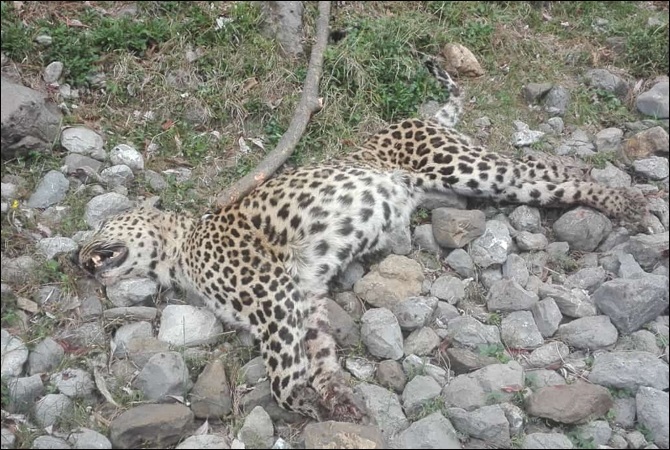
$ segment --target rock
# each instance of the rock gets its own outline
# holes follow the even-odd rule
[[[659,354],[659,349],[657,345],[655,334],[647,330],[640,330],[626,336],[622,336],[617,343],[615,350],[620,351],[643,351],[655,354]]]
[[[64,162],[65,171],[68,175],[72,174],[76,174],[79,169],[89,168],[93,172],[97,173],[102,166],[102,162],[96,160],[87,156],[75,153],[70,153],[65,157]]]
[[[612,324],[609,317],[605,316],[592,316],[573,320],[572,322],[559,326],[558,337],[567,344],[576,348],[594,350],[607,347],[615,344],[618,337],[617,330]]]
[[[328,325],[327,330],[335,339],[338,344],[343,347],[351,347],[357,345],[360,340],[360,329],[351,316],[339,305],[334,301],[326,298],[324,303],[328,320]]]
[[[95,385],[89,373],[84,370],[76,368],[69,368],[60,372],[53,374],[50,381],[57,387],[59,392],[67,396],[72,399],[85,399],[89,400],[94,398]]]
[[[550,342],[535,349],[528,357],[527,362],[529,367],[542,368],[555,365],[563,362],[570,352],[569,348],[565,343],[558,341]]]
[[[272,447],[274,440],[274,428],[272,420],[266,411],[260,406],[256,406],[247,416],[242,427],[238,433],[238,439],[244,443],[246,448],[255,449],[264,449]]]
[[[122,307],[106,309],[103,313],[103,317],[108,320],[123,319],[130,321],[153,321],[157,315],[157,309],[153,307],[138,306],[136,307]]]
[[[404,342],[404,354],[407,355],[414,354],[420,356],[431,354],[436,347],[440,344],[440,339],[433,329],[428,327],[424,327],[414,331],[408,335]]]
[[[593,300],[598,308],[610,318],[612,322],[622,333],[627,334],[639,329],[646,323],[654,319],[668,307],[668,278],[660,275],[646,274],[635,278],[623,279],[616,279],[606,282],[593,293]]]
[[[294,423],[304,421],[304,416],[297,413],[290,412],[280,407],[275,400],[271,392],[270,381],[266,380],[256,385],[253,390],[247,393],[242,397],[241,402],[242,410],[248,412],[252,410],[257,406],[262,406],[265,411],[269,414],[273,421],[279,421],[287,423]]]
[[[618,273],[620,278],[636,278],[639,276],[643,276],[646,274],[639,264],[635,260],[633,256],[627,253],[620,253],[617,255],[620,263]]]
[[[668,201],[658,197],[653,197],[648,200],[648,208],[651,213],[657,216],[666,230],[670,227],[670,208],[668,204]]]
[[[158,339],[176,346],[184,346],[188,347],[211,344],[217,341],[223,332],[223,328],[221,323],[214,314],[207,309],[203,309],[188,305],[169,305],[163,309],[160,326],[158,334]]]
[[[360,380],[365,381],[371,381],[374,376],[376,368],[375,364],[363,358],[353,357],[355,358],[350,357],[345,359],[345,368],[355,377]]]
[[[464,278],[472,278],[476,275],[474,263],[468,253],[464,249],[458,248],[450,252],[445,261],[457,274]]]
[[[376,372],[376,378],[380,385],[387,387],[393,390],[397,393],[401,393],[403,391],[406,384],[406,377],[401,364],[393,360],[384,360],[377,365]]]
[[[668,160],[667,157],[651,156],[644,159],[640,159],[633,162],[633,165],[636,172],[652,180],[662,180],[668,178],[670,171]]]
[[[503,223],[495,220],[491,220],[486,223],[486,229],[483,235],[475,239],[471,245],[470,251],[473,261],[482,268],[486,268],[494,264],[500,264],[504,263],[511,248],[512,242],[507,226]]]
[[[399,324],[402,329],[411,331],[424,326],[428,325],[438,304],[438,298],[432,297],[411,297],[399,303],[394,307],[393,312],[397,319]]]
[[[525,231],[521,231],[515,237],[518,248],[523,251],[528,251],[543,250],[548,246],[548,241],[544,234],[540,233],[532,233]]]
[[[29,374],[33,375],[41,373],[47,373],[56,368],[62,361],[65,353],[63,347],[50,337],[47,337],[34,347],[29,356],[28,360]]]
[[[597,152],[602,153],[618,153],[621,149],[624,131],[618,128],[607,128],[602,130],[595,135],[595,147]]]
[[[446,301],[451,304],[456,304],[465,297],[465,288],[463,282],[458,278],[448,275],[443,275],[433,282],[430,291],[431,295],[438,298],[438,299]]]
[[[511,445],[510,434],[510,426],[503,409],[500,405],[491,405],[482,407],[470,412],[460,408],[449,408],[447,412],[452,423],[457,431],[476,439],[480,439],[484,441],[493,448],[507,448]]]
[[[294,1],[288,1],[284,2],[269,2],[263,3],[261,9],[263,17],[264,33],[268,35],[276,38],[282,53],[286,56],[291,58],[301,56],[303,52],[302,35],[303,37],[303,24],[302,19],[304,7],[302,2]]]
[[[125,347],[127,354],[127,356],[138,369],[142,369],[151,358],[156,354],[170,351],[170,346],[165,342],[159,340],[151,335],[148,336],[138,336],[132,337],[126,342]],[[121,329],[117,330],[117,334]]]
[[[451,347],[447,349],[447,353],[450,369],[457,375],[468,373],[499,362],[494,356],[486,356],[481,350],[477,352],[464,348]]]
[[[194,416],[188,407],[178,404],[148,404],[131,408],[115,418],[110,425],[110,439],[114,448],[138,449],[140,445],[158,446],[165,447],[177,443],[189,430],[193,423]]]
[[[261,355],[257,357],[252,359],[245,364],[240,370],[244,378],[245,383],[251,386],[255,386],[267,376],[264,360]],[[196,390],[197,383],[194,387]],[[225,376],[225,372],[223,375]]]
[[[534,392],[526,402],[526,410],[529,415],[549,419],[566,424],[574,424],[583,423],[594,417],[600,417],[605,415],[613,405],[613,400],[608,390],[603,387],[581,381],[570,384],[544,387]]]
[[[554,301],[563,315],[573,318],[578,318],[597,315],[596,307],[585,291],[575,288],[571,289],[558,285],[554,285],[542,284],[539,288],[539,295],[543,298],[551,297]]]
[[[586,72],[585,77],[587,84],[596,89],[598,89],[613,93],[622,100],[627,97],[630,87],[623,79],[605,69],[592,69]]]
[[[57,237],[40,239],[36,246],[37,250],[48,259],[52,259],[59,254],[72,252],[78,249],[78,244],[69,238],[58,236]]]
[[[440,395],[441,387],[432,377],[423,375],[417,375],[407,383],[402,394],[402,402],[405,413],[409,416],[414,416],[420,413],[424,406]]]
[[[630,432],[625,435],[625,439],[628,444],[628,448],[639,449],[646,448],[648,442],[643,434],[639,430],[635,430]]]
[[[227,439],[222,436],[213,434],[207,434],[203,435],[195,435],[187,438],[174,448],[180,450],[191,449],[195,450],[206,449],[226,449],[230,448]]]
[[[33,272],[37,269],[38,264],[31,256],[25,255],[14,258],[2,258],[2,264],[0,265],[2,273],[2,281],[10,283],[25,283]]]
[[[128,306],[146,303],[153,303],[154,298],[158,292],[158,284],[149,279],[139,278],[134,278],[130,279],[124,279],[107,287],[106,291],[107,297],[115,306]]]
[[[541,141],[542,137],[546,134],[542,131],[532,130],[531,131],[528,125],[520,121],[514,121],[514,124],[517,131],[513,134],[512,143],[516,148],[530,146]]]
[[[455,346],[477,350],[482,345],[501,345],[499,329],[493,325],[484,325],[475,318],[467,316],[459,316],[449,321],[446,336],[449,341]]]
[[[634,426],[636,417],[636,402],[635,397],[620,397],[614,399],[614,405],[611,410],[613,415],[612,424],[626,428],[631,428]]]
[[[662,126],[656,126],[644,130],[637,133],[628,139],[623,146],[626,155],[632,160],[636,160],[641,158],[645,158],[654,155],[661,156],[668,153],[670,147],[668,133]]]
[[[545,96],[543,102],[545,111],[553,116],[564,116],[568,109],[570,102],[570,93],[564,88],[560,86],[553,86]]]
[[[165,402],[170,401],[172,396],[184,397],[192,385],[189,376],[188,369],[181,354],[177,352],[162,352],[153,355],[145,365],[133,383],[135,388],[139,389],[143,394],[146,400],[161,402]]]
[[[41,428],[45,428],[54,425],[61,420],[66,420],[72,416],[74,412],[74,404],[70,398],[63,394],[47,394],[38,401],[35,405],[34,414],[34,418]]]
[[[510,254],[502,267],[503,278],[515,281],[522,287],[527,284],[529,277],[529,273],[526,265],[526,261],[520,256],[516,254]]]
[[[581,438],[586,441],[591,442],[596,446],[606,445],[609,441],[612,434],[612,430],[606,420],[596,420],[587,424],[577,427],[576,431]]]
[[[69,188],[69,182],[62,173],[55,170],[51,170],[42,178],[35,191],[30,197],[26,205],[31,208],[46,208],[62,201],[65,197]]]
[[[79,428],[67,438],[73,445],[75,449],[112,449],[112,444],[104,435],[94,430],[86,428]]]
[[[310,449],[349,448],[386,449],[384,439],[377,427],[343,422],[326,421],[318,423],[310,423],[304,428],[303,435],[305,443],[305,447]]]
[[[556,155],[560,156],[571,155],[575,154],[582,157],[587,156],[592,156],[595,152],[595,147],[587,133],[580,129],[577,129],[572,133],[570,137],[562,141],[554,151]]]
[[[62,115],[55,103],[48,102],[43,94],[29,88],[13,82],[3,76],[0,81],[1,91],[1,147],[0,156],[4,159],[27,155],[31,152],[43,152],[50,151],[60,131],[60,126]]]
[[[503,342],[508,348],[531,349],[539,347],[543,342],[543,338],[539,331],[530,311],[515,311],[510,313],[502,319],[500,334]]]
[[[128,166],[124,165],[115,165],[110,167],[103,170],[100,175],[107,185],[112,186],[123,186],[131,183],[134,178],[133,172]]]
[[[58,61],[53,61],[44,68],[42,76],[46,84],[56,83],[61,76],[63,71],[64,66],[62,62]]]
[[[669,97],[669,84],[667,81],[657,83],[649,90],[639,95],[636,101],[636,108],[643,114],[654,117],[658,119],[667,119],[669,116],[669,106],[670,102]]]
[[[63,130],[60,137],[61,145],[71,153],[76,153],[85,155],[97,160],[104,161],[106,158],[106,154],[103,148],[104,142],[102,137],[97,133],[85,127],[73,127]]]
[[[474,55],[469,49],[462,45],[457,43],[449,43],[441,50],[445,60],[445,69],[448,73],[455,74],[462,77],[478,77],[484,75],[484,71]]]
[[[449,208],[437,208],[432,210],[432,222],[433,232],[435,240],[440,246],[448,248],[460,248],[483,234],[486,226],[484,212],[477,210],[464,210]]]
[[[558,117],[549,117],[551,118],[547,119],[547,124],[551,127],[555,134],[559,135],[563,133],[564,127],[564,123],[562,118]]]
[[[524,375],[522,367],[515,361],[511,361],[506,364],[493,364],[471,373],[457,376],[447,385],[443,389],[441,394],[447,407],[458,407],[470,411],[486,405],[506,402],[511,400],[515,389],[523,389],[524,383]]]
[[[64,440],[54,436],[44,435],[36,437],[32,444],[32,449],[71,449],[70,445]]]
[[[669,428],[668,424],[669,406],[669,398],[668,393],[660,390],[649,387],[640,387],[636,397],[638,423],[647,429],[655,444],[660,448],[668,448],[669,442]]]
[[[438,208],[453,208],[459,210],[463,210],[467,209],[467,198],[450,191],[446,192],[429,192],[422,196],[421,203],[417,206],[431,211]]]
[[[41,34],[34,38],[35,42],[44,47],[47,47],[51,45],[54,39],[50,36],[45,34]]]
[[[355,386],[354,391],[355,395],[362,400],[370,415],[375,421],[382,435],[387,439],[407,428],[409,423],[403,412],[397,395],[381,387],[364,382]]]
[[[599,243],[612,231],[612,223],[608,218],[599,212],[589,208],[583,207],[578,207],[562,215],[553,225],[553,230],[556,235],[556,239],[569,243],[571,249],[589,252],[593,251],[597,248]]]
[[[404,256],[390,255],[382,261],[376,269],[370,272],[354,285],[354,292],[360,298],[377,307],[393,308],[398,303],[410,297],[421,294],[421,285],[425,277],[421,266],[415,261]]]
[[[507,312],[523,310],[529,310],[538,300],[537,294],[526,290],[516,281],[507,279],[503,279],[493,283],[487,296],[487,306],[490,311],[496,311]]]
[[[169,186],[162,175],[154,171],[150,170],[146,170],[144,173],[145,180],[153,190],[158,192],[164,190]]]
[[[531,433],[526,435],[521,448],[524,449],[573,449],[574,446],[571,440],[566,436],[564,434],[551,432],[553,433]]]
[[[414,248],[421,250],[425,250],[431,253],[435,254],[439,253],[440,249],[438,244],[435,239],[433,232],[433,228],[431,224],[423,224],[415,227],[413,243],[414,243]]]
[[[2,337],[2,343],[0,347],[1,353],[1,364],[0,373],[4,379],[6,377],[17,377],[21,375],[23,371],[23,367],[29,356],[29,350],[21,339],[15,336],[10,335],[6,330],[2,329],[0,332]]]
[[[399,324],[392,312],[385,308],[374,308],[367,311],[363,316],[361,320],[362,324],[361,332],[362,340],[372,355],[382,358],[388,358],[396,360],[404,355],[402,333]]]
[[[607,387],[621,389],[627,389],[635,393],[642,386],[647,386],[661,390],[668,389],[669,378],[668,365],[651,353],[643,352],[616,351],[597,355],[594,362],[591,372],[588,377],[589,381]]]
[[[615,189],[620,188],[627,188],[631,186],[631,176],[607,162],[604,169],[593,168],[591,171],[591,177],[594,181]]]
[[[549,83],[529,83],[522,88],[522,94],[525,100],[529,103],[537,103],[550,91],[553,86]]]
[[[565,286],[569,288],[576,288],[588,291],[589,293],[593,293],[607,278],[607,274],[602,267],[598,266],[599,267],[588,267],[580,270],[568,276],[565,281]]]
[[[34,405],[36,400],[44,394],[44,387],[40,375],[36,374],[29,377],[23,377],[9,378],[6,382],[7,392],[3,402],[8,402],[5,406],[9,412],[16,413],[29,413]]]
[[[133,172],[144,170],[144,160],[141,153],[131,146],[124,144],[117,144],[111,151],[109,157],[112,164],[119,165],[124,165],[130,168]]]
[[[84,217],[89,227],[94,228],[103,220],[107,218],[131,209],[133,207],[133,203],[125,196],[114,192],[98,195],[93,198],[87,203]]]
[[[392,448],[403,449],[417,448],[428,449],[462,449],[457,433],[450,421],[443,416],[440,412],[436,412],[414,423],[395,437],[392,443]]]
[[[632,237],[628,240],[624,248],[626,252],[630,253],[645,271],[653,271],[657,264],[667,260],[667,253],[670,245],[669,233],[667,232],[650,235],[644,235],[640,234]]]

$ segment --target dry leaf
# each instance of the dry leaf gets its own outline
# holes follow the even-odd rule
[[[119,405],[115,401],[107,387],[106,382],[100,373],[97,367],[94,367],[94,379],[96,386],[98,390],[109,403],[119,408]]]
[[[17,306],[21,309],[30,313],[36,314],[39,310],[39,305],[35,302],[30,300],[23,297],[19,297],[18,299],[17,297]]]
[[[161,127],[164,131],[169,129],[173,127],[175,124],[175,122],[169,119],[168,119],[161,124]]]
[[[238,143],[240,151],[241,152],[245,154],[246,154],[250,153],[251,149],[250,148],[246,143],[243,137],[241,137],[238,139]]]
[[[258,79],[255,77],[254,77],[246,79],[243,83],[242,90],[245,94],[247,92],[254,87],[259,84]]]

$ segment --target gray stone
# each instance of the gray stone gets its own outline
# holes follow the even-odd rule
[[[158,286],[153,280],[142,278],[135,278],[131,279],[124,279],[107,287],[106,291],[107,297],[115,306],[131,306],[144,303],[149,303],[153,304],[153,300],[158,292]]]
[[[305,444],[305,448],[311,449],[334,448],[362,448],[379,449],[386,448],[384,439],[377,427],[370,425],[362,425],[344,422],[325,421],[327,422],[311,423],[306,426],[302,434]],[[279,438],[272,449],[283,448],[292,448],[287,446],[281,447],[276,444],[283,438]]]
[[[669,394],[660,390],[649,387],[640,387],[636,396],[637,412],[638,422],[649,431],[654,443],[660,448],[668,448],[669,442],[669,427],[668,423],[669,409]]]
[[[626,252],[632,254],[641,267],[647,271],[651,271],[655,268],[657,264],[667,260],[667,256],[663,255],[668,251],[670,244],[669,233],[667,232],[650,235],[645,235],[641,234],[631,237],[626,243],[624,248]]]
[[[450,421],[443,416],[440,412],[436,412],[414,423],[396,436],[391,444],[392,448],[401,449],[419,448],[426,449],[462,449],[457,433]]]
[[[506,346],[510,348],[531,349],[539,347],[543,342],[543,338],[539,331],[537,326],[530,311],[515,311],[510,313],[502,319],[500,334],[503,342]]]
[[[87,223],[91,228],[95,228],[102,220],[112,216],[126,211],[133,207],[133,203],[125,196],[114,192],[98,195],[93,198],[87,203],[84,217]]]
[[[443,275],[433,282],[430,291],[431,295],[441,300],[446,301],[451,304],[456,304],[465,297],[465,288],[463,282],[458,278],[448,275]]]
[[[42,35],[39,35],[34,39],[36,43],[40,44],[42,46],[47,47],[51,45],[54,39],[50,36],[45,34],[40,34]]]
[[[50,381],[58,388],[59,392],[73,399],[92,399],[95,388],[95,385],[91,376],[87,371],[76,368],[69,368],[60,372],[53,374]]]
[[[421,203],[418,206],[431,211],[438,208],[453,208],[463,210],[467,209],[467,198],[463,196],[459,195],[454,192],[449,191],[447,192],[429,192],[423,195],[421,199]]]
[[[450,208],[437,208],[432,210],[432,222],[433,232],[435,240],[440,246],[448,248],[461,248],[484,233],[486,225],[484,212],[477,210],[462,210]]]
[[[29,377],[8,378],[6,381],[7,395],[2,401],[8,403],[4,406],[9,412],[18,413],[29,413],[35,403],[36,399],[40,397],[44,392],[44,387],[40,374],[36,374]]]
[[[595,250],[600,242],[612,231],[612,223],[608,218],[599,212],[589,208],[583,207],[579,207],[564,214],[554,223],[553,228],[556,238],[562,241],[568,242],[571,249],[590,252]]]
[[[391,311],[385,308],[372,308],[365,313],[361,319],[362,325],[361,332],[362,340],[372,355],[382,358],[388,358],[396,360],[402,357],[404,353],[403,348],[403,342],[401,329],[396,318]]]
[[[576,288],[585,290],[592,294],[606,279],[608,275],[603,268],[598,266],[599,267],[590,267],[582,269],[568,276],[565,281],[565,286],[569,288]]]
[[[423,224],[417,226],[414,231],[414,248],[425,250],[431,253],[438,253],[440,250],[439,246],[435,239],[433,232],[433,228],[431,224]]]
[[[338,304],[333,300],[328,298],[324,300],[325,309],[328,320],[328,325],[327,330],[335,339],[338,345],[345,347],[351,347],[357,345],[360,340],[360,330],[359,326],[349,314]]]
[[[141,335],[130,337],[125,344],[125,349],[129,360],[134,364],[137,369],[142,369],[146,364],[150,358],[159,353],[169,352],[170,346],[166,343],[157,339],[151,335],[148,336],[139,334]],[[121,328],[117,331],[117,335],[121,329]]]
[[[35,191],[30,197],[26,205],[31,208],[46,208],[64,200],[69,188],[69,182],[61,172],[55,170],[51,170],[42,178]]]
[[[65,353],[63,347],[50,337],[47,337],[34,347],[30,354],[28,359],[29,373],[31,375],[42,373],[48,373],[57,367],[62,361]]]
[[[627,448],[638,449],[646,448],[648,442],[643,434],[638,430],[634,430],[629,432],[624,436],[628,444]]]
[[[108,320],[122,319],[132,321],[153,321],[157,315],[157,309],[153,307],[138,306],[136,307],[122,307],[106,309],[103,313],[103,317]]]
[[[228,439],[222,436],[214,434],[206,434],[204,435],[195,435],[187,438],[174,448],[180,450],[192,449],[193,450],[210,449],[229,449]],[[276,446],[271,448],[277,448]]]
[[[543,131],[531,130],[530,129],[527,124],[519,121],[514,121],[514,125],[517,130],[513,135],[513,145],[516,147],[522,147],[529,146],[536,143],[540,141],[545,134]]]
[[[436,333],[430,327],[424,327],[414,331],[408,335],[404,342],[404,351],[405,355],[414,354],[420,356],[431,354],[436,347],[440,344],[440,339]]]
[[[85,155],[101,161],[106,160],[106,154],[103,148],[104,142],[102,137],[97,133],[85,127],[72,127],[64,130],[61,134],[61,145],[71,153],[76,153]]]
[[[61,76],[62,75],[64,66],[62,62],[58,61],[53,61],[44,68],[42,76],[46,84],[56,83]]]
[[[411,376],[418,374],[424,374],[430,376],[438,382],[442,386],[448,381],[448,374],[446,370],[429,362],[430,358],[426,357],[420,357],[416,355],[409,355],[403,360],[402,365],[404,371],[406,375]]]
[[[612,322],[622,333],[627,334],[637,330],[646,323],[654,319],[668,307],[668,278],[660,275],[646,274],[635,278],[611,280],[605,283],[593,293],[593,299],[598,308],[605,314],[609,316]]]
[[[551,127],[554,132],[554,133],[559,135],[563,133],[564,127],[564,123],[562,118],[558,117],[552,117],[548,119],[547,120],[547,124]]]
[[[60,420],[65,420],[70,417],[71,417],[74,412],[74,405],[71,399],[67,396],[63,394],[48,394],[43,397],[35,404],[34,417],[37,423],[43,428],[44,428],[54,425]]]
[[[523,310],[529,310],[538,300],[537,294],[526,290],[516,281],[507,279],[494,282],[489,290],[487,297],[487,306],[490,311],[498,311],[507,312]]]
[[[625,99],[628,94],[630,88],[626,82],[618,76],[605,69],[591,69],[585,73],[585,77],[587,84],[596,89],[598,89],[613,93],[622,99]]]
[[[526,265],[526,261],[520,256],[516,254],[510,254],[502,267],[503,278],[515,281],[521,286],[525,286],[529,278],[529,273]]]
[[[511,445],[510,434],[510,425],[506,417],[505,412],[500,405],[491,405],[482,407],[470,412],[460,408],[449,408],[447,411],[449,417],[456,430],[475,439],[481,439],[493,448],[507,448]]]
[[[576,348],[594,350],[607,347],[616,343],[618,336],[617,330],[612,324],[609,317],[600,315],[576,319],[569,323],[559,326],[558,336],[562,341],[571,346]]]
[[[597,315],[597,311],[593,301],[591,300],[586,292],[577,288],[570,289],[564,286],[547,284],[540,285],[539,292],[540,297],[545,298],[550,297],[554,300],[560,311],[564,315],[573,318],[578,318]]]
[[[355,377],[360,380],[365,381],[371,381],[374,376],[376,369],[375,364],[363,358],[353,357],[355,358],[350,357],[345,359],[345,368]]]
[[[103,180],[110,186],[122,186],[131,183],[135,176],[129,166],[123,165],[115,165],[110,167],[103,170],[100,175]]]
[[[32,444],[32,449],[71,449],[70,445],[64,440],[60,438],[54,436],[46,435],[36,437]]]
[[[446,329],[448,322],[452,319],[460,316],[458,309],[452,305],[446,302],[438,302],[438,303],[432,318],[433,325],[438,329]]]
[[[550,83],[529,83],[522,87],[522,94],[525,100],[529,103],[536,103],[552,89],[553,85]]]
[[[499,362],[494,356],[487,356],[484,351],[480,350],[475,351],[464,348],[454,347],[449,347],[447,350],[447,354],[450,370],[454,372],[457,375],[468,373]],[[486,348],[482,346],[481,348]]]
[[[354,391],[355,395],[362,400],[371,416],[375,421],[383,436],[387,439],[407,428],[409,423],[402,409],[398,396],[384,388],[371,384],[363,382],[354,387]]]
[[[147,181],[149,185],[153,190],[158,192],[164,190],[169,186],[162,175],[154,171],[150,170],[146,170],[144,173],[145,181]]]
[[[612,188],[627,188],[631,186],[631,176],[608,162],[607,162],[604,169],[593,168],[591,171],[591,178],[595,181]]]
[[[560,86],[553,86],[551,90],[546,94],[543,101],[545,110],[552,116],[564,116],[569,108],[570,100],[570,93],[564,88]]]
[[[486,268],[494,264],[503,264],[506,260],[509,252],[513,243],[507,227],[503,222],[493,220],[486,222],[486,227],[484,233],[473,241],[470,247],[470,253],[473,260],[478,267]]]
[[[397,393],[401,393],[404,389],[407,379],[403,370],[402,364],[393,360],[384,360],[377,365],[376,372],[376,377],[380,385],[390,388]]]
[[[64,162],[65,172],[68,174],[76,174],[80,169],[86,172],[85,168],[89,168],[92,172],[98,172],[102,166],[102,162],[94,159],[87,156],[75,153],[70,153],[65,157]]]
[[[602,130],[595,135],[595,144],[596,150],[600,153],[614,153],[620,151],[623,138],[623,130],[616,128],[607,128]]]
[[[74,449],[112,449],[112,444],[104,435],[94,430],[86,428],[79,428],[68,437],[68,439],[73,445]]]
[[[555,154],[559,156],[572,155],[577,155],[582,157],[595,155],[595,147],[587,133],[580,129],[576,129],[569,138],[563,140],[555,150]]]
[[[262,406],[274,421],[279,421],[287,423],[294,423],[304,421],[304,416],[297,413],[291,412],[281,408],[275,400],[271,392],[270,381],[266,380],[256,385],[253,390],[243,395],[241,399],[242,410],[248,412],[257,406]]]
[[[659,347],[658,349],[656,335],[650,331],[643,329],[630,334],[631,335],[622,336],[617,343],[615,350],[620,351],[643,351],[655,354],[660,354]]]
[[[553,336],[558,329],[563,317],[559,308],[553,298],[548,297],[532,305],[531,310],[536,324],[543,337],[547,338]]]
[[[257,449],[263,449],[270,448],[274,441],[274,428],[271,417],[268,414],[261,406],[256,406],[247,416],[242,427],[238,433],[238,439],[244,443],[246,448]]]
[[[37,251],[43,255],[48,259],[52,259],[57,255],[63,253],[69,253],[78,249],[77,243],[71,239],[66,237],[56,236],[58,237],[46,238],[40,239],[36,246]]]
[[[207,309],[200,308],[188,305],[169,305],[163,309],[158,335],[158,339],[175,346],[179,346],[190,347],[215,343],[220,337],[223,331],[222,324],[212,312]]]
[[[423,375],[417,375],[405,385],[402,395],[402,402],[405,413],[409,416],[414,416],[420,413],[424,406],[440,395],[441,387],[432,377]]]
[[[619,267],[618,271],[619,277],[624,278],[635,278],[645,274],[645,272],[630,253],[618,253],[617,255],[619,262]]]
[[[518,248],[523,251],[528,251],[543,250],[548,246],[548,241],[544,234],[540,233],[532,233],[525,231],[520,231],[515,237]]]
[[[177,352],[162,352],[153,355],[145,365],[133,383],[135,388],[139,389],[144,394],[144,399],[157,402],[167,402],[171,400],[172,396],[178,396],[184,398],[186,394],[192,385],[189,376],[188,369],[181,354]]]
[[[267,376],[264,360],[263,360],[262,356],[257,356],[259,357],[254,358],[249,361],[241,368],[241,372],[247,385],[254,386]]]
[[[669,97],[669,83],[667,81],[657,83],[649,90],[639,95],[636,101],[636,107],[641,113],[646,115],[661,119],[669,117],[669,106],[670,102]]]
[[[564,434],[552,432],[550,433],[531,433],[525,436],[521,449],[573,449],[574,446],[571,440]]]
[[[401,302],[394,307],[393,312],[397,319],[400,326],[403,330],[413,330],[428,325],[436,309],[438,302],[437,297],[411,297],[406,300]]]
[[[115,448],[130,449],[140,448],[140,446],[167,447],[177,443],[192,428],[194,416],[188,407],[180,404],[147,404],[134,407],[117,416],[110,425],[110,440]]]
[[[303,23],[302,19],[304,7],[301,1],[286,1],[284,2],[267,2],[262,4],[262,9],[265,33],[276,38],[280,48],[283,54],[288,57],[297,57],[303,55],[303,46],[302,42],[303,30]]]
[[[568,346],[562,342],[558,341],[554,341],[545,344],[533,350],[526,360],[529,367],[542,368],[555,365],[563,362],[568,355],[570,351]]]
[[[8,377],[16,377],[21,375],[23,371],[23,367],[29,356],[29,351],[23,341],[18,337],[10,335],[6,330],[2,329],[0,332],[2,337],[2,343],[0,347],[1,353],[1,367],[0,372],[3,378]]]
[[[459,248],[450,252],[445,261],[456,273],[465,278],[472,278],[476,275],[474,263],[468,253],[464,250]]]
[[[514,388],[522,389],[524,385],[524,373],[522,367],[515,361],[511,361],[506,364],[493,364],[468,374],[459,375],[444,387],[441,395],[445,400],[445,405],[457,407],[470,411],[489,404],[496,404],[510,401],[515,393],[509,391]]]
[[[151,323],[142,321],[138,322],[126,323],[117,329],[112,341],[114,344],[114,356],[118,357],[122,357],[127,355],[128,350],[127,346],[130,340],[137,338],[153,337],[153,329]]]
[[[2,280],[9,283],[26,283],[33,271],[38,267],[38,263],[29,255],[23,255],[15,258],[2,258],[1,270],[2,276]]]
[[[539,210],[537,208],[524,205],[520,205],[513,210],[509,217],[510,222],[517,231],[523,231],[533,233],[538,233],[542,232],[541,217]]]
[[[144,169],[144,160],[140,152],[130,145],[122,144],[117,144],[110,152],[109,158],[113,165],[124,165],[128,167],[133,171],[140,171]]]
[[[614,404],[611,410],[613,416],[612,423],[615,425],[625,428],[631,428],[634,426],[636,417],[636,402],[635,397],[620,397],[614,399]]]
[[[658,197],[648,198],[648,208],[650,212],[658,217],[662,224],[665,229],[670,228],[670,209],[668,203],[668,201]]]
[[[396,304],[410,297],[421,294],[421,285],[425,278],[421,266],[415,261],[404,256],[390,255],[354,285],[354,293],[360,298],[377,307],[393,308]]]
[[[501,345],[500,333],[497,327],[492,325],[485,325],[473,317],[465,316],[460,316],[450,320],[448,324],[446,336],[452,344],[458,347],[473,349],[477,349],[482,345]]]
[[[350,292],[342,292],[335,294],[334,299],[335,302],[342,307],[343,310],[353,319],[358,322],[363,314],[363,306],[361,301],[353,292],[349,291]]]
[[[667,157],[651,156],[644,159],[640,159],[633,162],[633,166],[636,172],[652,180],[662,180],[666,178],[670,175],[670,170]]]
[[[654,354],[646,352],[617,351],[597,355],[594,362],[591,372],[588,377],[589,381],[607,387],[621,389],[627,389],[635,393],[642,386],[647,386],[661,390],[668,389],[669,378],[668,366]]]
[[[13,82],[3,76],[0,81],[1,91],[1,147],[0,156],[4,159],[27,155],[31,152],[41,152],[50,151],[60,131],[60,126],[62,115],[57,106],[46,100],[45,95],[27,87]]]

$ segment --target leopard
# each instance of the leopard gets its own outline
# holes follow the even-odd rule
[[[448,91],[448,100],[433,117],[402,119],[378,132],[348,154],[326,162],[287,169],[274,175],[238,202],[206,212],[200,217],[143,206],[103,220],[78,250],[77,262],[88,274],[107,286],[127,277],[149,277],[164,286],[178,286],[197,295],[222,323],[251,331],[263,358],[274,399],[283,408],[316,420],[369,421],[365,407],[355,395],[341,367],[325,308],[332,280],[353,262],[390,248],[392,231],[410,225],[412,213],[427,195],[455,193],[470,197],[541,207],[584,205],[626,223],[638,224],[647,207],[641,194],[626,189],[609,187],[575,177],[571,171],[554,161],[531,156],[518,158],[487,150],[456,130],[463,109],[464,91],[436,61],[425,61],[425,66]]]

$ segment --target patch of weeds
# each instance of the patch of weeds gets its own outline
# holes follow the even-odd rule
[[[411,420],[414,421],[420,420],[436,412],[440,412],[445,418],[447,415],[446,411],[447,409],[444,398],[438,395],[438,396],[425,403],[421,406],[421,410],[412,416]]]
[[[1,45],[2,51],[11,59],[17,61],[22,61],[33,53],[34,44],[32,38],[32,33],[29,29],[20,19],[16,13],[14,2],[4,1],[1,4]]]
[[[579,269],[579,263],[572,257],[568,254],[556,254],[551,256],[549,261],[551,264],[553,269],[561,273],[565,274],[573,272]]]
[[[510,361],[511,359],[505,350],[502,344],[485,344],[478,346],[479,355],[484,356],[493,357],[497,359],[500,363],[504,364]]]
[[[633,393],[630,389],[626,388],[620,388],[610,387],[609,390],[613,398],[627,398],[634,397]]]
[[[536,374],[529,373],[525,375],[525,377],[524,382],[525,386],[531,389],[536,389],[538,386],[539,381]]]
[[[499,391],[493,391],[495,392],[490,392],[486,397],[486,404],[488,405],[492,405],[499,404],[504,402],[508,399],[507,398],[505,394]]]
[[[412,216],[411,223],[412,226],[415,226],[427,223],[430,221],[431,213],[429,210],[420,207],[416,209]]]
[[[502,315],[498,312],[493,312],[488,314],[487,318],[487,322],[489,325],[493,325],[498,327],[501,325],[502,319]]]
[[[663,73],[667,74],[669,70],[669,61],[668,57],[669,47],[669,37],[667,17],[667,11],[664,25],[651,27],[646,25],[636,27],[628,34],[624,59],[628,66],[633,76],[642,77]]]
[[[571,440],[575,448],[582,449],[595,449],[596,447],[593,437],[589,437],[587,438],[583,436],[576,430],[572,430],[567,433],[567,437]]]
[[[597,152],[595,154],[583,157],[583,160],[590,165],[598,169],[604,169],[607,165],[607,163],[611,163],[615,162],[618,158],[617,157],[616,152]]]
[[[605,416],[605,418],[608,422],[612,424],[615,421],[616,417],[616,413],[614,409],[612,408],[613,409],[609,409]]]
[[[519,449],[522,448],[525,441],[526,435],[522,433],[515,435],[511,437],[511,447],[515,449]]]
[[[638,431],[645,437],[646,441],[651,443],[654,442],[654,437],[652,431],[645,425],[637,423],[636,430]]]
[[[590,355],[586,357],[584,361],[586,370],[592,370],[595,360],[594,356]]]

